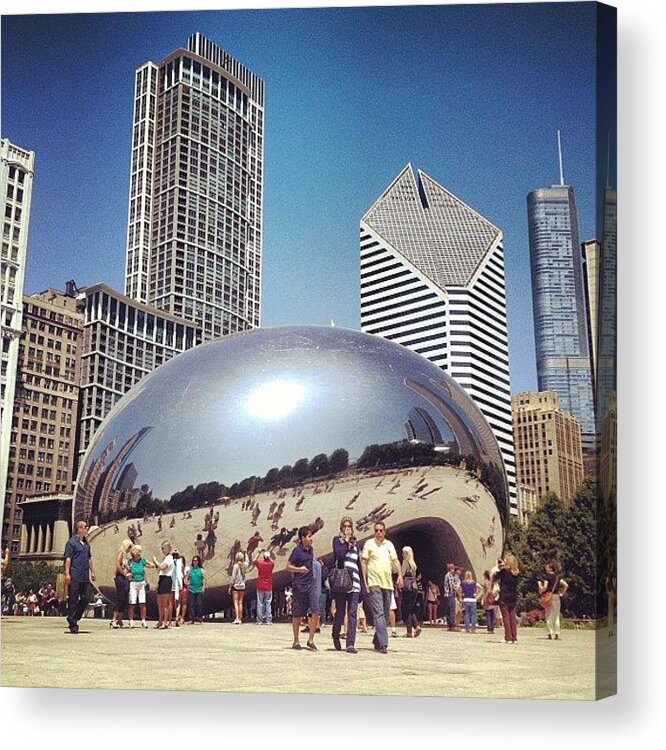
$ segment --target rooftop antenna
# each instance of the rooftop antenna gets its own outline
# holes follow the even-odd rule
[[[610,189],[610,133],[608,133],[607,144],[607,174],[606,187]]]
[[[559,161],[560,181],[560,186],[564,186],[563,167],[561,140],[560,130],[558,128],[557,132],[558,148]]]

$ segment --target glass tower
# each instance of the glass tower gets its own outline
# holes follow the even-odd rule
[[[563,184],[531,191],[527,197],[537,376],[539,391],[554,391],[558,396],[562,409],[576,417],[581,425],[584,444],[594,445],[595,422],[591,367],[587,331],[581,248],[579,240],[577,213],[573,188]]]
[[[125,293],[128,297],[199,323],[205,340],[260,325],[260,274],[261,270],[264,128],[264,81],[198,32],[189,37],[187,49],[178,49],[158,64],[148,61],[136,70],[125,280]]]

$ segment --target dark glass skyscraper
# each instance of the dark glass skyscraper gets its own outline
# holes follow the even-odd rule
[[[594,445],[595,421],[590,355],[588,343],[583,282],[581,248],[579,240],[577,212],[573,188],[564,184],[561,178],[561,185],[533,190],[527,197],[534,323],[538,387],[540,391],[550,390],[557,392],[562,410],[572,413],[581,424],[584,444]]]

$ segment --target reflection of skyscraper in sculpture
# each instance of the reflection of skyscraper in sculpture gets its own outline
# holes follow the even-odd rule
[[[128,463],[123,469],[118,480],[116,488],[123,493],[134,488],[134,483],[138,475],[138,473],[133,463]]]
[[[511,414],[502,231],[420,170],[416,181],[409,163],[363,217],[360,224],[361,290],[361,329],[397,342],[429,359],[449,374],[467,391],[490,424],[501,450],[508,478],[511,506],[516,511],[515,470]]]
[[[588,342],[577,212],[573,188],[564,184],[563,172],[560,168],[560,185],[532,190],[527,198],[535,339],[538,391],[554,391],[558,394],[561,408],[575,417],[582,426],[584,450],[595,451],[595,427],[591,364]]]
[[[264,81],[199,33],[189,37],[187,50],[177,49],[160,63],[147,62],[136,70],[133,139],[131,159],[125,293],[129,297],[200,324],[205,340],[260,325],[260,284],[262,237]]]
[[[414,407],[410,412],[405,423],[407,433],[410,440],[417,440],[427,442],[436,445],[442,445],[443,441],[441,433],[435,422],[425,409]]]
[[[95,490],[101,477],[105,470],[106,461],[108,457],[114,449],[118,441],[118,437],[115,435],[105,447],[97,458],[93,460],[87,473],[83,479],[79,478],[76,490],[76,496],[74,506],[77,511],[77,517],[73,520],[90,519],[92,515],[93,505]]]
[[[152,428],[148,426],[141,429],[126,441],[110,464],[104,474],[103,482],[101,484],[101,490],[95,492],[92,511],[94,513],[107,514],[118,510],[119,493],[113,491],[113,486],[120,470],[125,460],[129,454]]]

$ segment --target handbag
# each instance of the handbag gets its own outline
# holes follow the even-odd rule
[[[329,575],[328,579],[331,593],[334,594],[347,594],[353,589],[353,582],[352,577],[348,569],[344,568],[334,568]]]
[[[540,595],[538,600],[539,604],[543,609],[547,609],[552,606],[553,594],[559,587],[560,578],[557,577],[552,591],[547,591]]]
[[[403,591],[410,592],[416,592],[418,589],[417,582],[415,576],[411,575],[406,575],[403,579]]]

